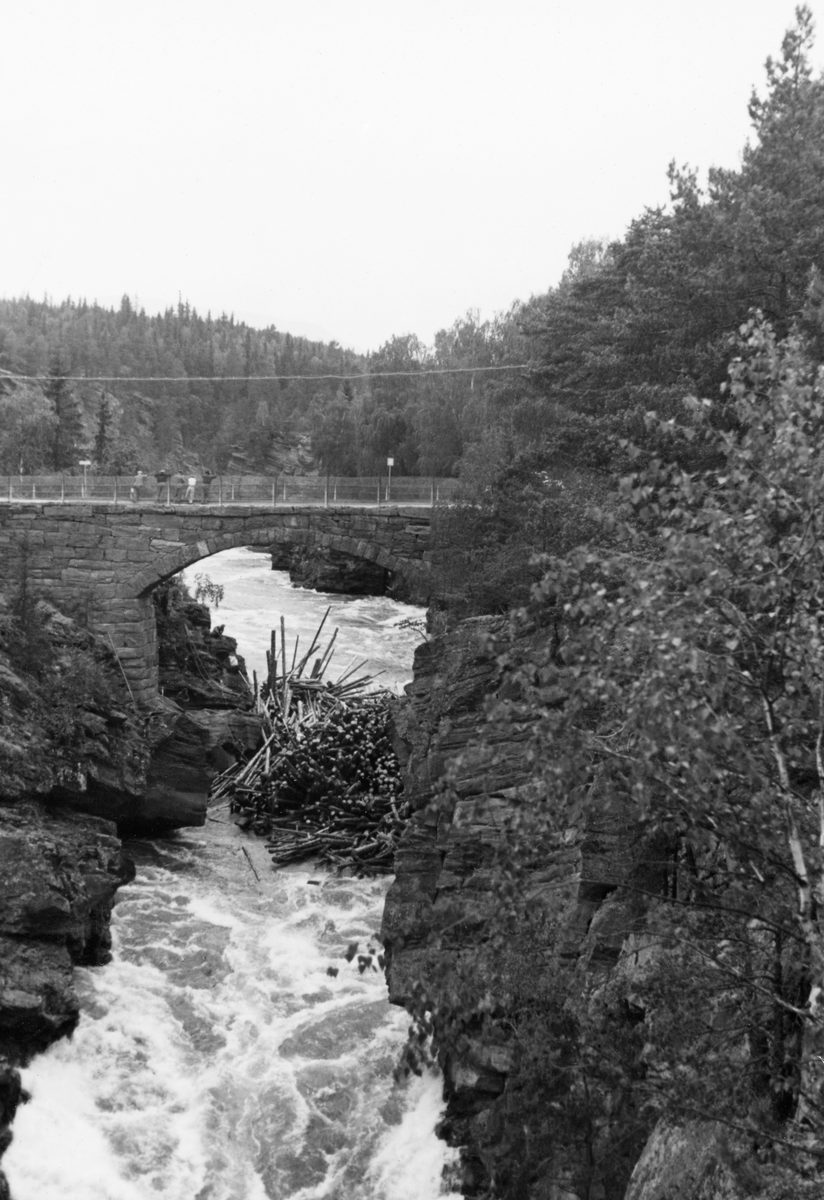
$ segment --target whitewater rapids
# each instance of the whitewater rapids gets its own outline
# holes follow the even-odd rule
[[[405,1013],[389,1006],[375,938],[388,881],[339,879],[305,864],[274,871],[263,843],[238,832],[225,807],[213,809],[206,826],[161,840],[126,843],[137,866],[137,880],[118,894],[113,920],[114,960],[109,966],[76,971],[83,1012],[74,1037],[56,1044],[22,1073],[33,1100],[18,1111],[12,1145],[3,1162],[15,1200],[431,1200],[452,1195],[442,1178],[455,1156],[433,1133],[442,1111],[440,1078],[431,1076],[395,1085],[392,1072],[409,1023]],[[239,640],[239,651],[262,674],[269,631],[285,613],[288,637],[310,638],[327,604],[334,605],[328,624],[340,626],[340,670],[357,653],[393,687],[410,676],[411,649],[421,636],[396,624],[421,612],[386,600],[347,600],[291,589],[262,555],[235,549],[195,567],[226,588],[226,597],[213,619]],[[347,962],[347,948],[357,945],[359,954]]]

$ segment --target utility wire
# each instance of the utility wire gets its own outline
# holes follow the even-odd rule
[[[436,376],[455,374],[477,374],[485,372],[528,371],[535,369],[532,364],[513,364],[470,367],[430,368],[418,370],[369,372],[362,374],[330,374],[217,376],[102,376],[32,375],[17,374],[0,370],[0,378],[18,381],[39,382],[57,381],[95,383],[135,383],[264,382],[295,381],[299,380],[364,382],[370,379],[384,378]]]

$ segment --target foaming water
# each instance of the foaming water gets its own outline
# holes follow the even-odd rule
[[[114,962],[103,968],[77,970],[83,1015],[73,1038],[56,1044],[23,1073],[33,1100],[18,1111],[12,1144],[3,1161],[15,1200],[383,1200],[432,1200],[448,1194],[441,1180],[453,1154],[433,1133],[442,1110],[441,1081],[432,1075],[398,1087],[391,1078],[409,1018],[388,1004],[383,973],[344,958],[352,942],[367,951],[379,926],[387,881],[339,879],[306,865],[274,871],[264,845],[238,832],[224,808],[215,808],[205,828],[126,845],[137,866],[137,880],[119,892],[113,918]],[[294,589],[258,554],[236,549],[208,560],[207,574],[227,591],[215,620],[225,622],[251,666],[263,673],[269,632],[284,612],[288,635],[307,645],[328,603],[334,604],[328,626],[340,625],[341,668],[356,654],[386,673],[382,681],[397,687],[409,676],[415,633],[396,629],[398,620],[421,611],[382,600],[347,600]],[[242,851],[250,853],[258,880]]]
[[[213,624],[225,623],[227,632],[237,639],[239,653],[245,657],[250,678],[254,670],[262,680],[266,672],[266,655],[273,627],[280,637],[280,616],[284,616],[289,650],[298,634],[302,648],[307,649],[328,606],[331,610],[322,636],[324,645],[336,626],[340,628],[328,677],[334,679],[354,657],[367,660],[369,674],[379,674],[378,684],[396,689],[411,678],[412,653],[422,637],[413,628],[398,628],[401,621],[422,618],[424,609],[382,597],[351,597],[316,592],[291,586],[287,572],[270,570],[270,556],[244,548],[235,548],[206,559],[182,572],[188,585],[194,591],[196,575],[202,573],[225,588],[224,599],[212,614]]]
[[[451,1153],[433,1134],[441,1110],[440,1081],[432,1076],[398,1087],[391,1077],[408,1018],[388,1005],[382,973],[345,960],[348,945],[373,946],[387,882],[344,880],[298,867],[273,872],[263,844],[245,839],[233,826],[212,820],[206,829],[157,843],[131,843],[139,879],[121,892],[113,922],[115,960],[109,967],[77,971],[84,1013],[73,1039],[56,1044],[23,1074],[34,1100],[17,1115],[14,1142],[4,1161],[15,1200],[249,1200],[433,1200],[444,1193],[441,1178]],[[261,881],[256,880],[240,848],[249,849]]]

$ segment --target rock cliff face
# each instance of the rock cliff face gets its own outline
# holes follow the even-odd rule
[[[670,1127],[663,1122],[652,1134],[633,1172],[624,1200],[666,1200],[676,1196],[691,1200],[740,1200],[751,1194],[740,1171],[735,1169],[735,1155],[724,1132],[710,1122],[695,1121],[686,1126]]]
[[[478,886],[497,842],[497,822],[505,810],[507,794],[527,781],[528,774],[517,744],[488,745],[486,754],[465,753],[478,737],[486,699],[496,693],[498,669],[488,645],[501,623],[479,618],[465,622],[451,634],[419,646],[415,656],[413,681],[407,688],[408,700],[398,703],[395,714],[396,752],[404,767],[405,791],[416,811],[396,855],[396,878],[387,895],[382,932],[389,954],[388,984],[392,1002],[403,1003],[420,972],[422,953],[441,924],[441,913],[452,915],[454,901],[464,896],[465,886],[474,876],[471,903],[483,905],[483,888]],[[459,798],[453,811],[436,813],[426,807],[436,794],[449,766],[457,764],[455,786]]]
[[[484,703],[502,689],[494,644],[503,622],[486,618],[466,621],[452,632],[421,647],[416,654],[414,679],[396,712],[396,749],[405,767],[405,785],[416,812],[402,840],[396,860],[396,878],[387,895],[382,932],[387,953],[389,996],[397,1004],[408,1002],[417,981],[432,971],[433,951],[455,980],[463,956],[474,955],[484,945],[486,921],[492,904],[491,869],[507,820],[532,780],[525,742],[529,730],[484,725]],[[541,861],[521,885],[560,929],[561,953],[571,966],[580,965],[595,987],[627,969],[627,946],[643,927],[644,910],[630,888],[617,889],[619,879],[637,884],[636,896],[656,888],[656,859],[619,810],[605,808],[603,817],[569,833],[566,843]],[[443,1135],[463,1148],[465,1195],[485,1195],[493,1183],[495,1194],[537,1199],[621,1196],[649,1129],[638,1123],[621,1151],[625,1158],[616,1173],[621,1189],[594,1180],[583,1194],[574,1189],[567,1163],[538,1180],[519,1176],[519,1163],[527,1155],[523,1113],[528,1105],[507,1035],[496,1039],[487,1028],[483,1040],[469,1035],[460,1051],[441,1052],[448,1103]],[[653,1164],[631,1194],[634,1200],[663,1200],[665,1195],[704,1200],[710,1193],[655,1190],[649,1180],[659,1178]],[[630,1038],[632,1015],[619,1006],[610,1016],[613,1033],[620,1041],[622,1022]],[[449,772],[450,803],[429,806]],[[535,971],[539,972],[541,946],[534,946]],[[540,633],[524,633],[525,646]]]
[[[209,630],[209,610],[195,604],[178,619],[185,653],[177,655],[163,643],[161,681],[167,696],[150,712],[136,712],[109,646],[82,625],[43,601],[32,605],[27,631],[13,618],[7,602],[0,595],[0,801],[37,797],[116,822],[123,831],[151,834],[187,825],[203,824],[210,781],[231,762],[235,752],[255,746],[260,734],[259,722],[248,712],[249,692],[241,678],[234,640]]]
[[[212,630],[209,608],[186,598],[171,584],[158,598],[159,678],[162,697],[153,714],[156,730],[138,824],[124,823],[132,830],[147,827],[156,832],[164,828],[204,824],[208,792],[215,775],[228,767],[238,756],[256,748],[261,735],[260,722],[250,711],[251,695],[235,639],[225,636],[222,626]]]
[[[7,601],[0,595],[0,794],[6,801],[33,795],[79,795],[99,791],[138,795],[148,763],[149,747],[109,649],[79,624],[43,601],[33,604],[22,620],[14,619]]]
[[[490,642],[501,629],[501,621],[477,618],[417,649],[413,681],[395,713],[396,749],[405,769],[405,788],[416,810],[396,855],[396,876],[387,896],[381,933],[387,953],[389,998],[397,1004],[408,1003],[417,980],[426,978],[432,946],[440,936],[448,941],[448,954],[455,963],[484,940],[483,927],[490,903],[489,874],[507,813],[519,789],[528,784],[529,772],[520,738],[477,746],[485,703],[499,688],[498,668]],[[461,1057],[442,1056],[448,1102],[444,1133],[464,1150],[464,1190],[471,1195],[494,1175],[496,1147],[480,1132],[497,1098],[503,1095],[513,1063],[508,1046],[470,1041]],[[546,869],[546,879],[572,887],[580,860],[577,848]],[[450,769],[455,801],[447,807],[429,807]]]
[[[308,435],[300,435],[289,437],[271,432],[268,436],[264,460],[256,468],[249,465],[249,456],[241,451],[240,447],[233,445],[227,467],[227,473],[245,473],[258,470],[270,476],[285,475],[305,475],[318,474],[318,465],[312,454],[311,439]]]

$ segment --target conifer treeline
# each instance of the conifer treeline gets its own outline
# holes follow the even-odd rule
[[[249,470],[265,470],[280,448],[305,438],[318,467],[339,474],[377,474],[392,455],[400,474],[452,474],[466,442],[487,421],[489,396],[506,390],[506,382],[457,377],[434,382],[420,373],[425,366],[468,367],[503,363],[524,352],[511,318],[482,323],[473,313],[438,335],[431,350],[413,336],[394,337],[374,354],[362,356],[333,343],[313,342],[270,327],[260,331],[226,316],[204,318],[185,302],[152,318],[124,297],[118,310],[69,299],[59,304],[27,298],[0,301],[0,369],[13,374],[53,376],[45,386],[4,384],[2,398],[5,419],[0,437],[0,471],[67,468],[79,454],[91,452],[99,468],[115,471],[197,462],[224,470],[233,453]],[[58,376],[79,377],[70,387],[77,404],[69,429],[59,437],[53,426],[67,420],[56,401]],[[383,371],[410,373],[393,380],[373,377]],[[177,379],[181,382],[142,383],[146,376]],[[119,377],[115,383],[83,382],[96,376]],[[352,381],[321,378],[328,375],[349,376]]]
[[[122,376],[122,383],[99,385],[80,382],[71,387],[82,412],[84,429],[72,451],[93,449],[99,467],[127,471],[142,467],[178,466],[199,459],[207,465],[225,466],[233,444],[263,460],[268,434],[276,429],[288,437],[308,399],[331,394],[323,385],[232,383],[226,377],[263,375],[312,376],[358,370],[358,357],[336,345],[317,343],[269,328],[257,331],[230,316],[203,317],[185,302],[152,318],[124,297],[118,310],[69,299],[59,304],[29,299],[0,300],[0,368],[18,375]],[[45,448],[51,443],[41,427],[60,418],[54,404],[39,402],[36,387],[7,387],[5,402],[9,417],[4,438],[0,435],[2,470],[17,469],[21,450],[27,471],[70,464],[50,460]],[[181,383],[129,383],[130,377],[179,377]],[[217,377],[210,383],[188,383],[195,376]],[[48,383],[43,397],[48,401],[55,385]]]

